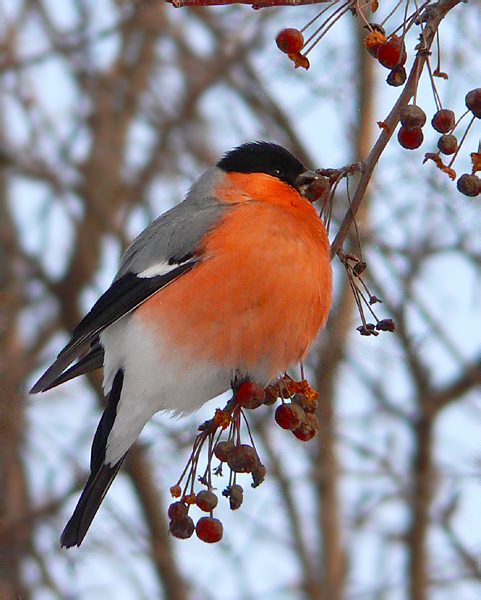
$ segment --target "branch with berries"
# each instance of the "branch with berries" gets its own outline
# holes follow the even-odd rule
[[[248,423],[245,411],[272,405],[280,399],[281,403],[275,411],[275,421],[283,429],[290,430],[297,439],[307,442],[318,433],[319,425],[315,412],[318,406],[317,399],[318,393],[304,380],[297,382],[286,374],[274,384],[265,389],[251,382],[245,381],[234,387],[233,395],[224,408],[216,410],[214,417],[201,425],[186,466],[179,479],[170,489],[171,494],[176,500],[167,508],[170,521],[169,530],[175,538],[184,539],[192,537],[194,530],[199,539],[207,543],[215,543],[221,540],[223,535],[223,524],[213,515],[219,499],[216,493],[215,478],[222,476],[224,467],[230,471],[228,483],[221,495],[228,499],[231,511],[239,509],[243,501],[243,487],[237,482],[240,475],[249,473],[252,479],[251,487],[256,488],[264,481],[266,470],[259,457]],[[207,446],[206,468],[199,475],[200,452]],[[196,509],[208,514],[200,517],[196,524],[188,512]],[[242,423],[247,431],[248,444],[243,441]],[[213,467],[214,459],[219,462]],[[221,438],[226,432],[226,439]],[[203,487],[196,491],[198,485]]]

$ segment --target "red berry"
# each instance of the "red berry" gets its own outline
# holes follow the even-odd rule
[[[304,39],[302,33],[298,30],[294,28],[286,28],[279,33],[276,38],[276,43],[279,49],[283,52],[287,54],[294,54],[299,53],[304,43]]]
[[[441,109],[435,113],[432,119],[431,124],[435,130],[442,134],[447,133],[453,129],[455,124],[455,114],[452,110],[448,109]]]
[[[217,458],[222,462],[227,462],[229,454],[233,451],[235,447],[232,441],[222,441],[217,443],[214,449],[214,453]]]
[[[215,518],[204,516],[206,517],[201,517],[197,523],[195,528],[197,536],[199,539],[207,543],[215,543],[221,540],[223,535],[223,527],[221,521]]]
[[[457,138],[452,134],[443,134],[438,141],[437,146],[441,153],[448,155],[454,154],[456,152],[458,144],[457,143]]]
[[[209,512],[215,508],[218,503],[218,499],[216,495],[212,491],[208,490],[201,490],[196,496],[196,504],[201,510],[205,512]]]
[[[481,118],[481,88],[477,88],[472,90],[467,94],[465,98],[465,102],[467,107],[473,114],[476,118]]]
[[[408,105],[401,108],[400,113],[400,121],[402,126],[409,130],[422,128],[426,121],[426,114],[419,106],[415,105]]]
[[[233,451],[228,455],[227,463],[231,470],[237,473],[251,473],[259,462],[259,459],[257,453],[254,448],[248,445],[242,444],[234,447]]]
[[[421,129],[417,129],[409,130],[402,126],[401,126],[398,132],[398,140],[401,146],[405,148],[410,150],[418,148],[422,144],[424,136]]]
[[[179,520],[187,516],[188,512],[188,507],[182,502],[178,501],[171,504],[168,509],[168,515],[169,519],[174,520]]]
[[[302,419],[305,414],[304,410],[298,405],[294,403],[288,404],[282,404],[277,407],[275,414],[275,419],[279,426],[285,429],[292,430],[299,426]]]
[[[183,518],[178,520],[172,520],[170,523],[169,530],[172,535],[177,538],[181,539],[185,539],[190,538],[193,534],[195,528],[194,523],[191,517],[187,516]]]
[[[475,197],[481,193],[481,180],[478,176],[469,174],[465,174],[461,175],[457,181],[457,187],[458,191],[467,196],[471,197]]]
[[[407,58],[404,42],[398,36],[393,34],[386,42],[378,47],[376,56],[379,62],[385,67],[389,69],[393,69],[398,65],[404,65]]]
[[[250,409],[254,409],[263,404],[266,396],[265,390],[257,384],[250,382],[245,382],[239,386],[236,392],[236,397],[238,402],[243,408]]]

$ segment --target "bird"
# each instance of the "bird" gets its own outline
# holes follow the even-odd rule
[[[32,388],[31,393],[45,392],[80,375],[103,367],[103,391],[107,402],[92,442],[90,473],[75,510],[60,536],[61,545],[67,548],[81,544],[128,451],[150,418],[160,410],[180,417],[195,412],[204,403],[246,380],[264,388],[276,382],[291,365],[300,363],[327,320],[333,294],[328,237],[322,221],[305,191],[318,176],[283,147],[265,140],[245,143],[229,151],[191,186],[184,200],[153,221],[126,249],[113,282],[75,329],[69,342]]]

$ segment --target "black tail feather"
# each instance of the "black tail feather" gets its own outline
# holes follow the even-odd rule
[[[118,472],[125,458],[125,454],[113,466],[104,464],[107,443],[109,435],[114,423],[123,383],[123,372],[120,368],[115,377],[108,398],[106,408],[99,423],[92,445],[91,464],[91,472],[74,512],[61,535],[61,545],[65,547],[80,546],[110,486]]]
[[[80,546],[110,486],[118,472],[123,462],[125,455],[113,466],[103,465],[97,473],[91,473],[73,514],[63,531],[60,539],[62,547]]]

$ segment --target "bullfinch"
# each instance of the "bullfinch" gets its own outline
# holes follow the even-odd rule
[[[80,545],[125,456],[150,418],[159,410],[178,415],[190,414],[209,400],[246,380],[263,387],[275,382],[291,365],[301,362],[327,318],[331,300],[331,272],[328,240],[322,221],[303,192],[317,176],[281,146],[266,142],[253,142],[234,148],[194,183],[183,201],[150,224],[125,251],[112,284],[75,329],[71,339],[30,392],[43,392],[84,373],[103,367],[103,387],[107,403],[94,437],[91,454],[91,472],[73,514],[60,537],[63,547]]]

